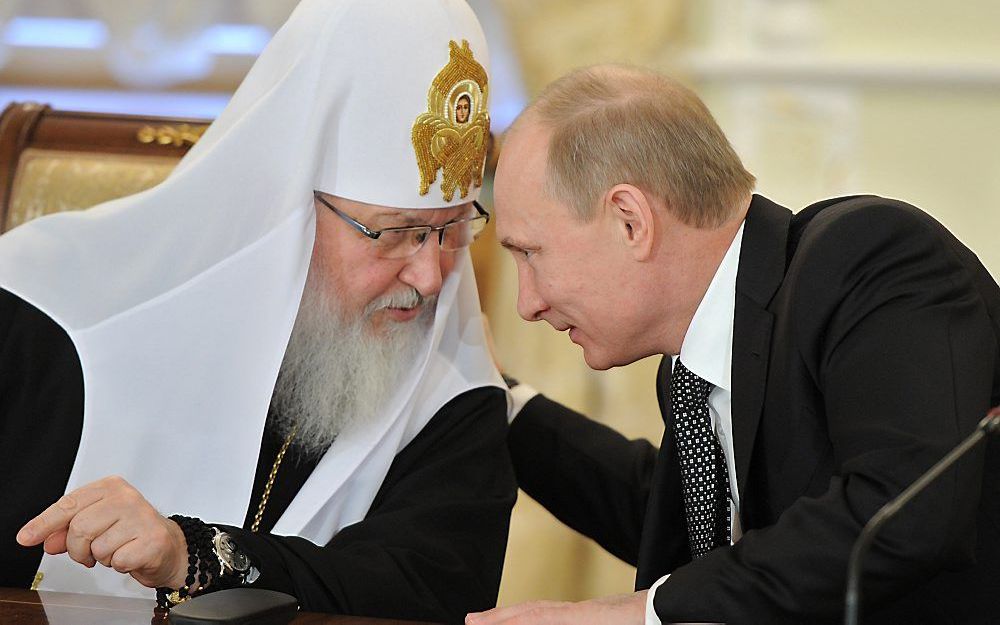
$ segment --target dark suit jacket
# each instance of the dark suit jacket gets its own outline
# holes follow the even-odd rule
[[[835,199],[810,206],[797,214],[755,195],[746,220],[737,280],[732,371],[732,410],[734,450],[744,536],[737,544],[690,562],[678,465],[667,405],[670,359],[664,357],[657,383],[666,430],[659,450],[644,441],[632,441],[541,396],[530,401],[514,422],[508,441],[521,486],[562,520],[638,567],[636,587],[641,590],[671,572],[655,596],[654,607],[663,622],[701,620],[734,623],[811,623],[841,619],[848,553],[861,528],[874,512],[958,443],[1000,398],[1000,289],[975,256],[932,218],[905,203],[869,196]],[[878,535],[863,572],[866,623],[1000,623],[1000,448],[995,442],[973,454],[917,498]]]

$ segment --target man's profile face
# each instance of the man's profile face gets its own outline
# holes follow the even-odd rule
[[[455,112],[456,122],[463,124],[467,122],[469,118],[471,105],[469,96],[463,95],[458,100],[456,103]]]
[[[427,306],[434,306],[443,283],[453,270],[457,252],[445,252],[440,250],[436,233],[432,233],[416,253],[406,258],[389,259],[380,257],[372,240],[358,231],[321,203],[316,201],[317,218],[311,270],[319,273],[323,284],[335,294],[342,314],[350,320],[365,316],[373,333],[382,334],[393,324],[413,323]],[[325,197],[341,211],[373,230],[418,225],[440,225],[468,215],[471,205],[439,209],[399,209],[368,204],[330,196]],[[414,293],[420,295],[421,303],[414,306]]]
[[[600,216],[589,222],[579,220],[568,205],[557,198],[549,198],[545,189],[548,131],[525,123],[505,141],[498,165],[494,188],[498,240],[512,253],[518,272],[518,314],[528,321],[546,320],[556,331],[568,331],[570,339],[582,347],[587,364],[596,370],[629,363],[640,357],[633,352],[640,324],[642,303],[623,295],[623,284],[632,268],[618,246],[612,244],[615,235],[608,220]]]

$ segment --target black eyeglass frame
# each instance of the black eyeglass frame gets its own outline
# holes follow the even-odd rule
[[[369,239],[376,241],[386,232],[406,232],[420,230],[426,230],[429,236],[431,232],[438,232],[439,246],[443,245],[443,234],[446,227],[456,224],[471,222],[486,217],[482,228],[476,236],[482,232],[489,223],[491,216],[489,212],[484,209],[476,200],[471,201],[477,212],[476,216],[450,221],[439,226],[424,225],[393,227],[376,230],[372,230],[349,215],[340,210],[327,200],[316,190],[314,197],[343,220]],[[417,249],[423,246],[425,239]]]

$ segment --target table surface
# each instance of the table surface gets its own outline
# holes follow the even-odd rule
[[[154,615],[153,609],[155,604],[153,600],[87,595],[46,591],[0,588],[0,625],[167,625],[167,620]],[[346,616],[338,616],[302,612],[294,620],[293,625],[416,625],[409,621],[385,620]]]

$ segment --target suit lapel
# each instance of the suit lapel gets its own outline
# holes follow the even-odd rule
[[[786,249],[791,212],[759,195],[754,195],[746,219],[737,276],[734,321],[732,364],[732,416],[735,462],[738,486],[741,499],[746,496],[749,467],[763,404],[770,351],[770,341],[774,318],[767,306],[783,280],[786,267]]]

